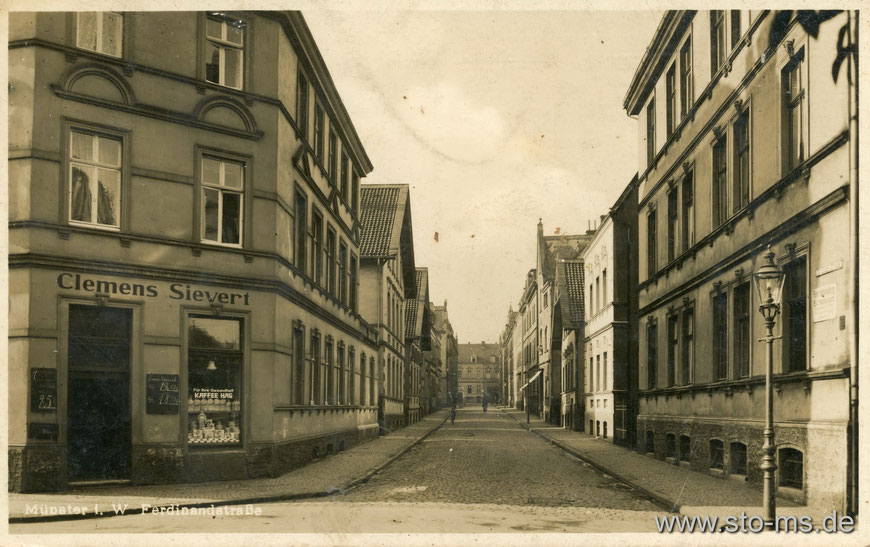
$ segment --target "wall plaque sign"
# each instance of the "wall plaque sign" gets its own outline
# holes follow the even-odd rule
[[[179,398],[178,386],[179,380],[179,375],[175,374],[158,374],[150,373],[147,376],[146,389],[146,412],[149,414],[178,414]]]
[[[31,371],[30,387],[31,401],[31,412],[55,412],[57,409],[57,373],[56,369],[46,368],[33,368]]]

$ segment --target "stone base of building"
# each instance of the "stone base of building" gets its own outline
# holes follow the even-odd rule
[[[378,427],[373,425],[328,433],[322,435],[276,443],[252,443],[244,450],[188,450],[184,447],[164,446],[133,446],[130,481],[133,485],[163,484],[225,480],[238,480],[260,477],[275,477],[329,455],[338,453],[378,437]],[[68,489],[64,449],[55,445],[38,446],[9,447],[9,492],[53,492]]]
[[[639,416],[637,420],[637,451],[692,470],[725,479],[745,481],[757,487],[760,495],[763,485],[763,473],[759,468],[762,459],[763,423],[738,420],[723,422],[687,419],[683,420]],[[843,511],[846,504],[847,424],[823,423],[775,424],[775,442],[777,449],[777,495],[793,501],[826,511],[834,510]],[[783,449],[800,451],[803,484],[800,488],[783,485],[781,475],[783,463],[781,458]],[[687,442],[689,447],[689,454],[683,453]],[[713,454],[721,448],[721,457]],[[746,454],[743,466],[741,454]],[[681,437],[688,437],[688,441],[681,441]]]

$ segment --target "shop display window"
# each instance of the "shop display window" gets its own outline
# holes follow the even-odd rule
[[[237,319],[218,319],[202,317],[191,317],[188,330],[188,443],[193,446],[240,445],[241,441],[242,406],[241,402],[242,370],[243,357],[241,335],[241,321]]]

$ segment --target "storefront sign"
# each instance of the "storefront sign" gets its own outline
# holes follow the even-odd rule
[[[817,269],[815,272],[816,277],[819,277],[823,275],[843,268],[843,262],[842,260]]]
[[[149,414],[177,414],[179,405],[179,395],[178,391],[179,375],[175,374],[148,374],[146,385],[146,412]]]
[[[831,284],[814,289],[812,295],[813,309],[812,307],[813,317],[813,322],[820,322],[836,318],[836,284]]]
[[[34,368],[31,372],[30,395],[31,393],[31,412],[53,412],[57,410],[57,373],[56,369],[44,368]]]
[[[235,390],[231,388],[229,389],[203,388],[192,388],[193,400],[204,399],[233,400]]]
[[[161,296],[158,286],[150,284],[148,285],[137,283],[120,282],[84,277],[80,274],[62,273],[57,277],[57,284],[60,289],[83,291],[104,294],[132,296],[140,296],[154,298]],[[193,301],[216,304],[242,305],[249,306],[249,293],[235,293],[211,289],[197,289],[189,284],[179,283],[169,284],[169,298],[175,300]]]

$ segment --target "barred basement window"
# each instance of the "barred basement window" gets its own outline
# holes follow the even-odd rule
[[[679,461],[684,462],[691,462],[692,453],[691,452],[691,440],[689,436],[685,435],[681,435],[679,441]]]
[[[747,446],[744,444],[739,442],[735,442],[730,444],[730,473],[738,475],[747,475]]]
[[[710,454],[710,460],[709,467],[712,469],[720,469],[724,470],[724,445],[723,441],[715,439],[709,440]]]
[[[676,459],[677,454],[676,449],[676,437],[674,433],[670,433],[666,435],[666,457]]]
[[[783,448],[779,450],[779,486],[799,489],[803,489],[803,469],[804,461],[802,452],[792,448]]]

